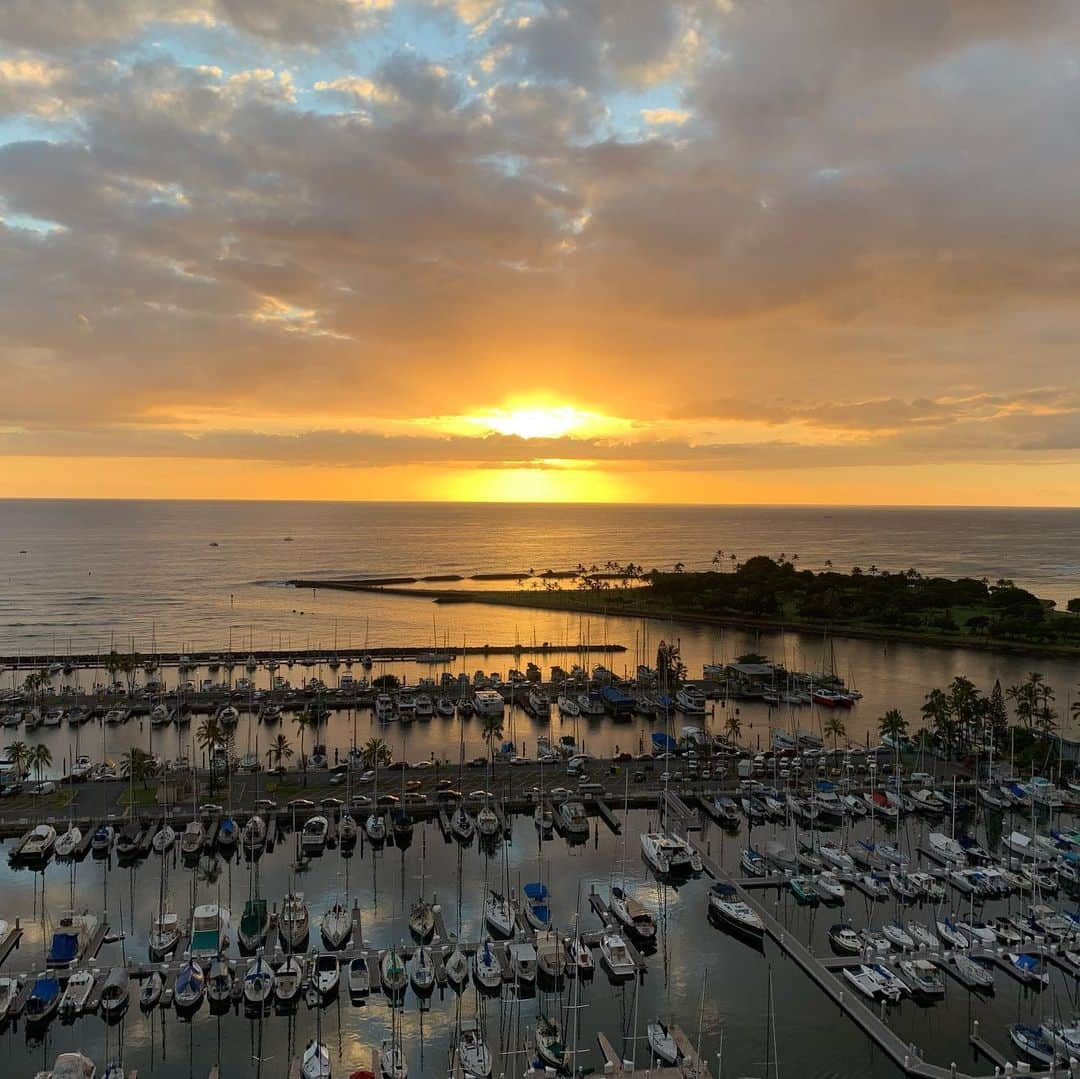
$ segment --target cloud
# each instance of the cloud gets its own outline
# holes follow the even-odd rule
[[[665,107],[658,107],[654,108],[642,108],[641,114],[646,123],[653,126],[675,125],[680,126],[686,123],[690,118],[691,114],[688,110]]]

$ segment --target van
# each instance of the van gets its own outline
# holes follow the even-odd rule
[[[578,789],[578,794],[602,795],[606,792],[602,783],[585,781],[586,782],[579,782]]]

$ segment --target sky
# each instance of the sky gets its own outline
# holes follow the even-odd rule
[[[171,0],[5,0],[0,18],[0,497],[149,497],[1014,505],[1080,505],[1080,5],[1070,0]]]

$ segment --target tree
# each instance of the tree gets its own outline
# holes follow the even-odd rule
[[[294,716],[294,722],[297,727],[300,739],[300,748],[301,764],[303,775],[304,786],[307,786],[307,759],[305,751],[305,735],[308,728],[316,726],[313,717],[306,709]]]
[[[1076,597],[1068,600],[1066,608],[1068,612],[1080,615],[1080,597]]]
[[[52,766],[52,754],[48,747],[42,744],[38,744],[30,749],[27,758],[28,767],[35,773],[38,783],[42,782],[44,771]]]
[[[133,747],[122,755],[120,762],[120,774],[134,781],[138,781],[145,787],[146,781],[156,773],[153,759],[148,752],[137,747]]]
[[[28,760],[30,749],[24,741],[15,741],[7,747],[7,757],[14,767],[20,781],[27,774],[28,768]]]
[[[1005,697],[1000,680],[996,680],[989,699],[987,717],[996,742],[1000,744],[1004,742],[1008,727],[1008,714],[1005,702]]]
[[[277,769],[282,768],[284,761],[292,758],[294,752],[288,739],[283,733],[279,733],[276,738],[267,751],[268,763],[271,757],[275,760]]]
[[[741,719],[734,709],[729,709],[725,723],[724,730],[734,744],[738,745],[741,734]]]
[[[831,736],[833,740],[833,750],[836,751],[838,738],[842,737],[846,737],[846,726],[843,719],[840,715],[834,713],[830,715],[823,728],[824,732],[827,737]]]
[[[956,676],[948,687],[948,705],[955,735],[961,743],[968,744],[979,739],[979,727],[986,713],[986,705],[974,683],[963,676]]]
[[[921,709],[924,718],[932,729],[940,744],[944,746],[950,760],[952,755],[956,732],[949,697],[943,690],[936,688],[928,693]]]
[[[392,752],[388,744],[380,738],[374,737],[366,742],[362,749],[362,758],[365,766],[369,768],[388,767],[392,762]]]
[[[908,724],[898,709],[890,709],[878,719],[878,730],[882,737],[889,737],[897,746],[906,735],[908,728]]]
[[[489,753],[493,763],[495,743],[503,738],[503,714],[492,714],[483,716],[483,726],[482,735],[489,748]]]

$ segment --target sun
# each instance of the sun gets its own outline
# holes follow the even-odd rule
[[[542,405],[524,404],[500,408],[471,418],[474,423],[492,431],[525,439],[548,438],[559,438],[594,425],[599,417],[570,405]]]

